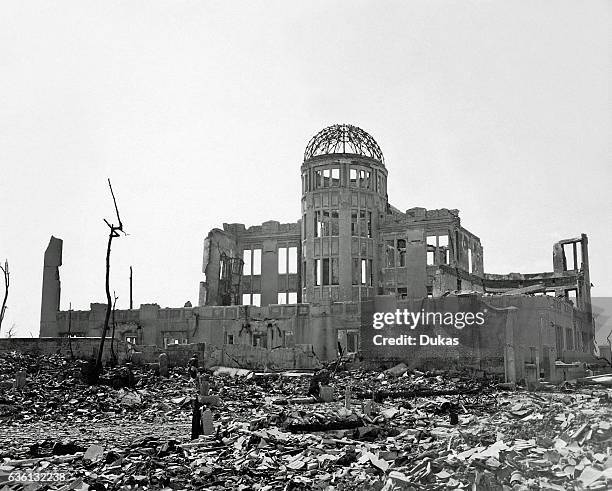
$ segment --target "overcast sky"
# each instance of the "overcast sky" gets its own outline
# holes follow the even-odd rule
[[[609,257],[612,244],[610,61],[610,1],[286,1],[4,1],[0,3],[0,259],[8,258],[12,275],[4,332],[15,323],[17,336],[38,336],[43,255],[51,234],[64,240],[61,308],[88,309],[90,302],[104,301],[104,261],[108,229],[102,219],[115,217],[106,179],[111,178],[127,235],[114,241],[111,286],[119,296],[118,309],[129,306],[128,267],[134,266],[134,302],[180,307],[188,300],[197,305],[204,237],[210,229],[231,221],[254,225],[270,219],[294,223],[300,216],[300,166],[305,145],[313,134],[333,123],[352,123],[371,133],[382,148],[389,172],[389,199],[395,207],[459,208],[463,225],[482,239],[486,273],[552,271],[552,244],[560,239],[589,234],[593,296],[612,296],[612,267]]]

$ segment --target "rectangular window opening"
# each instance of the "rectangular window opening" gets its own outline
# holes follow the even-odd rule
[[[368,276],[367,273],[367,263],[366,259],[361,259],[361,283],[362,285],[366,285]]]
[[[252,274],[255,275],[261,275],[261,266],[262,250],[260,249],[254,249],[253,251],[253,255]]]
[[[332,186],[337,187],[340,185],[340,169],[336,167],[335,167],[331,169],[331,180]]]
[[[297,274],[298,262],[297,251],[297,247],[289,247],[288,250],[288,273],[291,274]]]
[[[406,240],[404,239],[398,239],[397,242],[397,246],[399,263],[398,266],[401,267],[405,267],[406,265]]]
[[[471,273],[473,272],[472,253],[472,250],[470,249],[468,249],[468,272]]]
[[[278,250],[278,273],[281,274],[286,274],[287,270],[287,248],[281,246]]]
[[[350,187],[357,187],[358,178],[358,174],[357,169],[351,167],[349,173]]]
[[[427,265],[435,265],[435,255],[434,251],[427,251]]]
[[[329,279],[329,270],[330,264],[329,266],[330,261],[328,258],[324,258],[323,260],[322,258],[322,284],[324,285],[328,285],[330,284]]]
[[[388,268],[395,268],[395,240],[385,240],[385,245],[386,267]]]

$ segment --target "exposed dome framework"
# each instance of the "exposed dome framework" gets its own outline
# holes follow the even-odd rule
[[[381,150],[379,146],[372,136],[362,129],[353,125],[343,124],[336,124],[328,127],[322,130],[311,139],[306,147],[304,155],[304,161],[319,155],[336,154],[355,154],[369,157],[384,163],[384,158]]]

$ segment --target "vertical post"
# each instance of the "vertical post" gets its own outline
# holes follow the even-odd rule
[[[514,329],[517,319],[517,307],[508,307],[505,330],[505,348],[504,352],[505,358],[505,370],[506,368],[505,379],[506,382],[516,383],[517,377],[515,360]],[[521,370],[521,376],[523,375]]]
[[[132,280],[133,276],[132,271],[132,266],[130,266],[129,286],[129,307],[131,311],[133,308],[133,295],[132,297],[133,289],[133,284]]]

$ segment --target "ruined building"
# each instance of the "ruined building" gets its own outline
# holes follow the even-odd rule
[[[587,236],[561,241],[553,246],[553,272],[503,275],[484,273],[483,250],[479,237],[463,227],[457,209],[428,210],[417,207],[403,211],[390,204],[387,189],[389,174],[381,149],[371,135],[352,125],[334,125],[320,131],[307,144],[300,170],[302,186],[301,217],[294,223],[283,224],[272,220],[250,228],[242,224],[224,224],[222,229],[212,229],[204,240],[203,269],[206,278],[200,285],[199,306],[163,310],[156,305],[143,305],[138,309],[117,312],[119,336],[137,344],[167,344],[203,342],[216,347],[241,346],[272,352],[274,348],[299,349],[313,353],[321,360],[335,359],[339,352],[360,352],[362,325],[359,302],[385,294],[400,307],[420,299],[432,299],[471,292],[485,299],[493,309],[517,308],[513,339],[519,364],[589,359],[593,339]],[[61,263],[61,246],[53,238],[45,255],[41,336],[66,335],[67,312],[58,312],[59,279],[53,274]],[[71,313],[72,331],[84,335],[100,335],[105,305],[93,303],[91,310]],[[473,363],[482,363],[488,333],[479,333],[469,354]],[[503,359],[507,336],[496,339],[486,352],[490,359]]]

